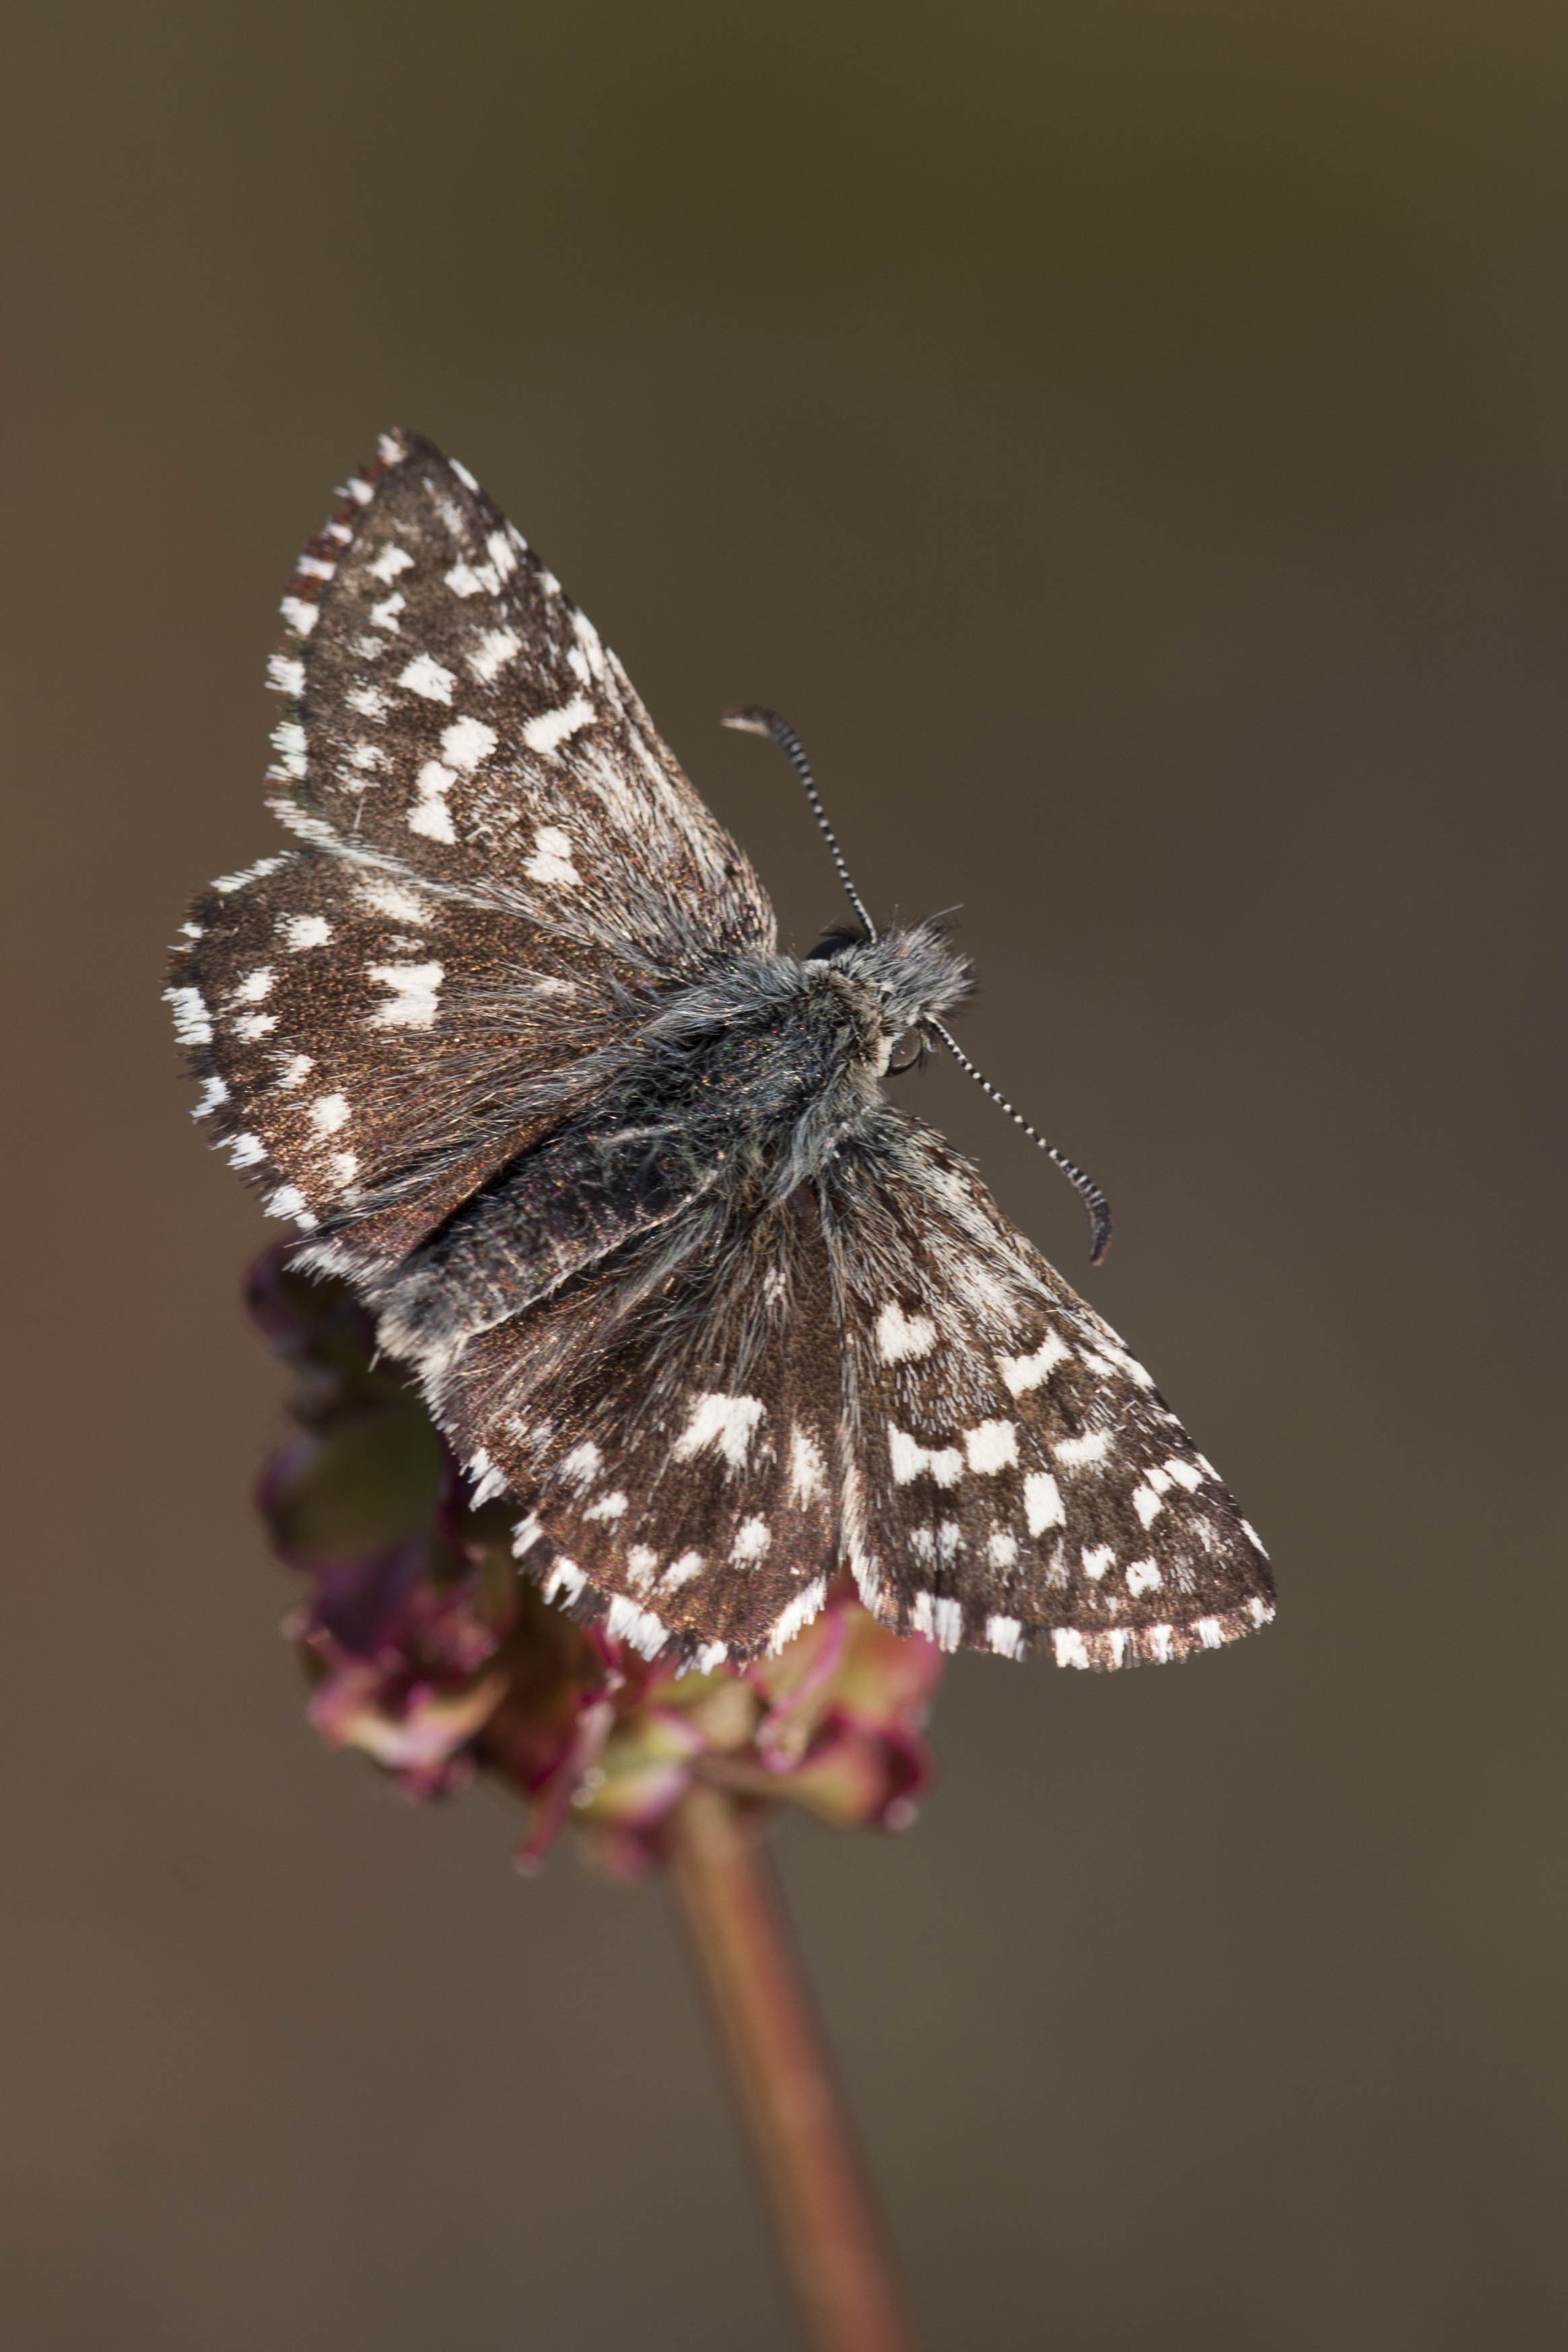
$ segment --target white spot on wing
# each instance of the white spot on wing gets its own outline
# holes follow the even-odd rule
[[[594,674],[602,678],[605,669],[604,648],[593,624],[581,610],[573,609],[571,615],[572,628]]]
[[[811,1622],[821,1610],[825,1600],[826,1580],[819,1579],[807,1587],[793,1599],[775,1622],[768,1643],[769,1654],[776,1654],[785,1647],[806,1624]]]
[[[1103,1458],[1109,1450],[1110,1439],[1107,1431],[1092,1431],[1074,1438],[1067,1438],[1057,1443],[1051,1449],[1055,1460],[1065,1468],[1074,1469],[1087,1466]]]
[[[266,1213],[278,1218],[292,1219],[308,1230],[315,1227],[317,1221],[306,1209],[305,1196],[296,1186],[285,1185],[270,1194],[264,1204]]]
[[[577,1600],[583,1591],[587,1580],[584,1573],[570,1559],[557,1559],[542,1588],[547,1601],[556,1601],[563,1596],[569,1603]]]
[[[444,966],[434,961],[416,964],[387,964],[368,966],[368,977],[392,992],[390,1001],[377,1007],[369,1016],[371,1025],[380,1027],[431,1028],[438,1013],[438,991],[444,976]]]
[[[377,876],[368,879],[358,886],[356,895],[363,906],[399,923],[422,927],[429,922],[433,911],[431,902],[415,892],[386,877]]]
[[[319,607],[290,595],[282,600],[280,610],[286,621],[299,635],[308,635],[313,628],[319,615]]]
[[[1035,1351],[1030,1355],[1001,1358],[999,1361],[1004,1381],[1010,1392],[1017,1396],[1030,1391],[1041,1384],[1057,1366],[1070,1359],[1071,1351],[1056,1333],[1048,1331]]]
[[[251,1044],[272,1033],[277,1026],[277,1015],[271,1013],[247,1013],[237,1017],[233,1024],[235,1034],[241,1042]]]
[[[594,706],[583,696],[579,694],[559,709],[538,715],[526,722],[522,730],[523,740],[529,749],[542,754],[552,754],[562,742],[592,723],[595,716]]]
[[[1125,1570],[1125,1580],[1130,1593],[1135,1597],[1146,1591],[1158,1587],[1163,1581],[1161,1572],[1156,1563],[1151,1559],[1132,1562]]]
[[[1133,1507],[1142,1525],[1146,1528],[1163,1507],[1162,1497],[1151,1484],[1143,1484],[1134,1489],[1132,1496]]]
[[[409,829],[446,845],[455,844],[456,836],[444,795],[458,780],[455,771],[432,760],[423,763],[416,779],[417,798],[410,803],[405,817]]]
[[[460,561],[444,574],[445,585],[457,596],[465,599],[482,593],[495,594],[499,591],[500,580],[495,567],[486,564],[472,566],[465,561]]]
[[[907,1318],[897,1302],[890,1302],[883,1310],[876,1326],[876,1339],[882,1359],[886,1363],[922,1359],[930,1352],[936,1341],[936,1328],[932,1318],[918,1315]]]
[[[754,1397],[706,1391],[696,1396],[688,1423],[673,1448],[673,1460],[687,1462],[706,1447],[716,1446],[731,1466],[737,1467],[745,1461],[755,1430],[766,1412],[761,1401]]]
[[[429,700],[450,703],[453,696],[454,674],[427,654],[421,654],[407,665],[399,677],[398,684]]]
[[[535,837],[535,854],[524,866],[523,871],[539,884],[569,887],[580,884],[580,877],[570,857],[571,843],[567,834],[558,826],[545,825],[538,828]]]
[[[227,1085],[221,1077],[214,1076],[204,1079],[201,1096],[192,1116],[196,1118],[204,1118],[229,1099],[229,1090]]]
[[[310,1107],[309,1116],[312,1126],[322,1135],[334,1134],[346,1124],[350,1116],[350,1108],[346,1097],[337,1092],[317,1097]]]
[[[441,740],[442,758],[461,773],[472,773],[495,750],[499,740],[496,729],[472,716],[465,716],[445,728]]]
[[[989,1616],[987,1621],[987,1637],[988,1645],[996,1654],[1016,1660],[1022,1655],[1022,1626],[1019,1621],[1000,1614]]]
[[[964,1469],[964,1456],[953,1448],[928,1449],[890,1423],[888,1429],[891,1465],[895,1484],[906,1484],[923,1474],[931,1475],[938,1485],[945,1487],[956,1485]]]
[[[957,1647],[962,1636],[962,1605],[955,1599],[938,1597],[929,1592],[919,1592],[915,1597],[911,1620],[915,1630],[933,1640],[945,1651],[953,1651]]]
[[[1029,1533],[1036,1536],[1063,1522],[1063,1508],[1060,1490],[1052,1475],[1047,1471],[1029,1474],[1025,1481],[1025,1512]]]
[[[299,1086],[315,1066],[314,1057],[303,1053],[293,1056],[285,1064],[276,1083],[277,1091],[292,1091]]]
[[[250,1133],[242,1133],[232,1139],[228,1147],[231,1164],[236,1171],[256,1164],[266,1157],[266,1148],[259,1138]]]
[[[628,1496],[622,1492],[616,1491],[607,1494],[586,1509],[584,1516],[587,1519],[609,1522],[624,1515],[628,1507]]]
[[[514,630],[505,627],[488,632],[482,637],[475,650],[466,656],[469,668],[481,683],[490,684],[503,667],[521,650],[522,639]]]
[[[271,992],[277,974],[272,967],[258,967],[246,975],[233,991],[233,1003],[260,1003]]]
[[[412,568],[414,559],[406,550],[395,544],[388,544],[368,568],[370,575],[384,584],[390,585],[402,571]]]
[[[1052,1633],[1052,1644],[1056,1663],[1061,1666],[1089,1668],[1090,1659],[1082,1633],[1073,1629],[1057,1627]]]
[[[250,866],[215,879],[211,887],[227,896],[270,874],[288,862],[290,853],[284,853],[257,860]]]
[[[771,1541],[771,1531],[765,1518],[759,1516],[752,1516],[742,1521],[737,1528],[731,1546],[730,1561],[736,1567],[750,1567],[766,1556]]]
[[[978,1474],[993,1474],[1018,1462],[1017,1432],[1012,1423],[1001,1420],[990,1420],[964,1433],[964,1448],[970,1470]]]
[[[1204,1473],[1190,1463],[1173,1455],[1165,1463],[1164,1469],[1166,1475],[1190,1492],[1195,1491],[1203,1483]]]
[[[1007,1571],[1016,1566],[1019,1548],[1016,1538],[1009,1532],[999,1530],[992,1533],[988,1539],[988,1557],[992,1567]]]
[[[297,722],[285,720],[272,730],[271,740],[279,756],[279,773],[284,777],[298,781],[307,773],[307,740],[304,727]]]
[[[661,1591],[673,1591],[695,1579],[702,1570],[704,1555],[689,1549],[678,1557],[665,1571],[660,1581]]]
[[[165,999],[171,1005],[177,1041],[183,1045],[192,1046],[211,1042],[213,1032],[211,1021],[204,1001],[197,988],[188,985],[165,991]]]
[[[279,919],[277,929],[286,947],[292,952],[329,944],[332,937],[332,926],[326,918],[319,914],[288,915]]]
[[[615,1596],[611,1602],[606,1621],[606,1630],[611,1638],[622,1640],[646,1658],[653,1657],[668,1640],[668,1629],[654,1612],[642,1609],[625,1596]]]
[[[1083,1549],[1081,1555],[1083,1570],[1092,1580],[1099,1581],[1115,1563],[1114,1547],[1107,1545]]]
[[[789,1501],[798,1506],[809,1505],[827,1493],[826,1468],[821,1450],[812,1436],[797,1425],[791,1434],[789,1476]]]

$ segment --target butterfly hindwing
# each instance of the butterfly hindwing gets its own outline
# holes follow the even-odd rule
[[[867,1601],[897,1628],[1017,1656],[1040,1643],[1062,1664],[1106,1667],[1218,1646],[1272,1616],[1272,1587],[1264,1554],[1232,1499],[1119,1339],[1007,1223],[970,1168],[933,1133],[890,1113],[836,1163],[825,1185],[846,1358],[846,1541]]]
[[[533,1125],[517,1106],[528,1082],[559,1070],[614,1024],[593,959],[507,911],[455,899],[376,864],[296,849],[217,884],[193,907],[168,992],[204,1090],[197,1115],[262,1191],[269,1210],[307,1230],[352,1231],[356,1256],[395,1260],[454,1199],[527,1142]]]
[[[836,1492],[840,1351],[814,1197],[806,1188],[770,1207],[711,1196],[517,1318],[467,1345],[458,1376],[436,1398],[437,1410],[476,1475],[533,1502],[518,1530],[518,1554],[549,1591],[653,1651],[673,1643],[709,1659],[775,1647],[818,1612],[838,1561]]]

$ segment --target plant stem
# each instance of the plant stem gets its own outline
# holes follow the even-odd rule
[[[915,2352],[883,2234],[765,1861],[729,1794],[699,1783],[683,1799],[673,1822],[674,1875],[766,2184],[782,2248],[814,2352]]]

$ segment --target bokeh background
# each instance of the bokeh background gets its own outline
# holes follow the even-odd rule
[[[293,553],[384,423],[424,429],[474,467],[596,618],[804,942],[840,904],[783,762],[713,723],[727,701],[772,700],[806,735],[862,887],[883,911],[960,906],[985,985],[964,1034],[984,1066],[1112,1192],[1118,1244],[1092,1276],[1073,1197],[956,1072],[932,1069],[915,1096],[1146,1359],[1274,1548],[1283,1596],[1276,1629],[1215,1659],[1103,1680],[963,1659],[939,1706],[940,1789],[898,1841],[783,1827],[781,1869],[933,2351],[1556,2347],[1568,2332],[1562,2231],[1568,2077],[1561,1185],[1568,368],[1568,19],[1546,0],[1173,0],[727,7],[712,0],[57,5],[12,19],[3,98],[5,619],[8,1534],[0,1714],[5,1753],[0,2330],[25,2352],[410,2352],[433,2343],[772,2352],[794,2338],[664,1889],[598,1885],[567,1854],[524,1885],[498,1800],[420,1814],[308,1736],[247,1490],[281,1385],[235,1306],[261,1217],[193,1129],[158,996],[163,946],[197,885],[266,851],[263,665]]]

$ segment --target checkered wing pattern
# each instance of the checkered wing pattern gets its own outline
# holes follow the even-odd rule
[[[1121,1340],[1004,1218],[971,1168],[933,1132],[890,1111],[836,1161],[824,1184],[839,1325],[845,1336],[843,1534],[847,1552],[867,1600],[900,1629],[1016,1656],[1040,1643],[1062,1664],[1104,1668],[1214,1648],[1269,1621],[1274,1603],[1266,1555],[1233,1500]]]
[[[200,1114],[275,1213],[339,1239],[331,1262],[349,1271],[385,1270],[549,1121],[519,1108],[528,1091],[626,1026],[629,1003],[743,948],[772,945],[775,919],[748,862],[703,806],[592,626],[465,472],[423,440],[393,435],[304,554],[283,607],[289,635],[269,674],[287,702],[277,736],[276,809],[301,845],[215,884],[183,925],[169,995],[203,1089]]]

